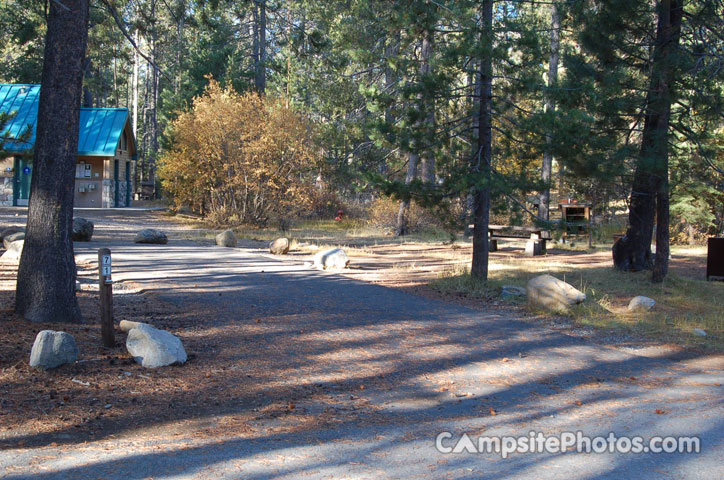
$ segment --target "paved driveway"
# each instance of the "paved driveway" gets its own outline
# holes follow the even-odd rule
[[[197,327],[220,333],[232,329],[239,342],[254,342],[256,349],[239,354],[227,349],[220,353],[230,370],[240,370],[256,379],[233,407],[204,416],[213,425],[231,424],[224,435],[206,439],[172,425],[153,425],[154,441],[145,440],[144,431],[129,427],[123,436],[74,445],[0,451],[0,475],[10,479],[101,478],[133,479],[164,478],[322,479],[557,478],[568,480],[583,478],[724,478],[724,409],[721,364],[707,358],[666,359],[600,346],[501,314],[478,312],[304,267],[300,262],[281,261],[252,249],[227,249],[183,239],[188,233],[142,211],[131,214],[82,212],[96,222],[97,241],[75,247],[78,257],[94,258],[96,248],[109,245],[113,252],[115,280],[130,282],[206,323]],[[442,446],[451,446],[466,432],[476,444],[478,436],[554,436],[575,431],[587,436],[698,436],[702,453],[513,453],[507,459],[496,453],[441,453],[434,447],[437,434],[450,431]],[[233,416],[260,411],[283,389],[295,391],[290,415],[257,415],[251,429],[233,430]],[[168,246],[138,246],[129,242],[136,228],[156,224],[170,232]],[[0,223],[7,222],[7,212],[2,212]]]

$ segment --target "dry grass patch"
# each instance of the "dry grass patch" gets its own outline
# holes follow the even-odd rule
[[[473,279],[466,270],[458,268],[445,271],[429,285],[437,291],[489,300],[499,296],[502,285],[514,285],[524,287],[531,278],[544,273],[551,274],[566,281],[585,293],[589,299],[572,310],[571,315],[576,324],[639,334],[677,345],[724,351],[724,283],[707,281],[685,275],[685,265],[673,269],[662,284],[651,284],[649,272],[628,273],[615,270],[611,265],[610,253],[603,251],[597,254],[582,256],[550,256],[533,258],[519,257],[491,258],[489,281],[483,282]],[[628,302],[637,295],[652,297],[657,304],[651,312],[633,314],[627,310]],[[702,247],[674,248],[674,256],[692,258],[703,257]],[[694,334],[694,329],[703,329],[707,334],[705,338]]]

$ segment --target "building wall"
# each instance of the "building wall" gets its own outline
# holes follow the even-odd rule
[[[77,164],[90,166],[90,177],[83,176],[81,168],[81,175],[78,175],[78,169],[76,169],[76,174],[74,196],[74,206],[81,208],[100,208],[104,206],[102,200],[102,189],[104,169],[104,157],[79,157]]]
[[[102,203],[103,207],[110,208],[115,206],[115,194],[116,182],[114,176],[114,161],[119,160],[118,181],[117,183],[119,192],[118,199],[118,207],[126,207],[128,187],[130,182],[131,197],[134,191],[133,184],[134,173],[133,170],[135,163],[131,158],[129,151],[118,149],[114,158],[106,158],[104,161],[103,185],[102,190],[103,194]],[[128,163],[130,181],[126,183],[126,171]]]
[[[13,157],[9,157],[4,159],[0,159],[0,206],[12,206],[13,202]],[[9,167],[10,171],[7,171]]]
[[[130,151],[118,148],[114,157],[96,157],[78,156],[78,164],[90,166],[90,176],[85,176],[85,167],[80,173],[77,168],[74,189],[74,206],[81,208],[110,208],[115,207],[115,196],[116,182],[114,176],[114,160],[119,160],[118,181],[118,207],[126,207],[129,189],[131,194],[128,205],[135,190],[133,185],[135,162],[131,157]],[[12,206],[14,185],[13,158],[0,159],[0,206]],[[128,163],[130,182],[126,182],[126,173]],[[119,148],[124,142],[119,142]],[[125,143],[129,146],[130,142]]]

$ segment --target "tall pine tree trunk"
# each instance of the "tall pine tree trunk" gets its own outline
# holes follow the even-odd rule
[[[398,213],[396,231],[396,236],[403,236],[409,234],[409,226],[408,222],[409,217],[410,199],[401,200]],[[408,169],[404,184],[409,185],[414,180],[417,174],[417,166],[419,161],[419,157],[416,153],[408,152]]]
[[[421,80],[426,76],[430,75],[431,71],[430,61],[432,56],[434,45],[434,31],[430,30],[424,30],[421,48],[421,59],[420,74]],[[435,161],[434,152],[429,148],[425,148],[421,154],[420,176],[423,183],[431,184],[435,182]],[[434,95],[426,95],[421,100],[421,107],[425,109],[425,131],[434,132],[435,116],[435,108]],[[435,137],[428,135],[428,142]]]
[[[481,5],[482,23],[482,30],[481,40],[484,44],[486,52],[480,62],[480,70],[479,77],[480,91],[479,108],[477,113],[478,141],[476,154],[472,157],[471,172],[475,179],[476,186],[473,195],[473,250],[471,276],[487,281],[488,273],[489,245],[488,238],[492,148],[492,84],[493,0],[483,0]]]
[[[138,103],[139,81],[139,64],[140,58],[137,49],[133,49],[133,62],[132,81],[131,79],[132,87],[132,127],[134,138],[137,138],[138,130]],[[137,46],[139,43],[139,34],[137,28],[134,32],[134,38]]]
[[[83,88],[83,95],[82,106],[88,108],[93,108],[94,104],[93,94],[88,83],[86,83]],[[91,59],[87,57],[84,61],[84,77],[87,82],[90,82],[92,79],[92,70]]]
[[[629,213],[629,227],[625,236],[613,245],[613,262],[618,269],[636,271],[653,268],[652,281],[661,282],[668,271],[669,243],[668,159],[668,134],[672,99],[670,86],[675,79],[675,59],[679,45],[683,12],[682,0],[661,0],[658,5],[658,21],[649,88],[647,94],[646,111],[640,155],[634,176]],[[657,222],[655,264],[651,258],[651,245],[655,217]]]
[[[399,31],[389,35],[386,42],[385,51],[385,67],[384,71],[385,79],[385,89],[386,93],[391,95],[398,82],[397,70],[392,68],[392,62],[399,54],[400,35]],[[385,122],[390,129],[394,128],[396,121],[394,107],[391,105],[386,107],[384,115]],[[380,168],[382,174],[386,174],[388,170],[388,165],[386,159]]]
[[[253,45],[255,65],[255,86],[258,93],[263,94],[266,88],[266,66],[265,64],[267,59],[266,30],[267,17],[266,16],[266,0],[258,0],[254,2],[253,12],[254,14],[254,25],[253,30],[255,37],[253,40]]]
[[[408,155],[408,169],[405,181],[406,186],[414,180],[418,172],[418,163],[422,168],[432,169],[434,177],[434,160],[430,160],[429,153],[425,152],[423,154],[422,160],[427,159],[427,163],[422,165],[420,153],[421,147],[420,142],[415,141]],[[429,60],[432,50],[432,45],[430,41],[431,31],[425,30],[420,41],[420,67],[418,72],[421,79],[429,73]],[[397,218],[396,233],[397,237],[409,234],[409,224],[408,220],[410,204],[410,200],[401,200]],[[418,100],[420,107],[427,101],[422,94],[421,94]],[[418,120],[414,127],[419,130],[423,127],[423,120]],[[423,182],[427,178],[423,171]]]
[[[266,32],[267,28],[267,23],[266,0],[262,0],[260,3],[260,20],[259,33],[260,37],[259,41],[260,59],[257,69],[257,78],[256,82],[257,88],[260,93],[264,93],[266,88],[266,72],[267,50]]]
[[[548,92],[545,99],[545,111],[552,113],[555,109],[555,104],[551,90],[558,83],[558,71],[560,40],[560,14],[557,4],[553,3],[551,6],[551,23],[550,46],[548,81]],[[545,150],[543,156],[541,175],[541,179],[545,185],[544,189],[539,196],[539,206],[538,215],[540,220],[548,221],[550,217],[550,187],[553,157],[552,153],[553,141],[552,126],[545,136]]]
[[[49,2],[49,9],[37,127],[26,236],[18,272],[16,295],[16,311],[30,321],[43,322],[76,322],[81,320],[81,314],[75,294],[76,271],[71,236],[72,232],[75,166],[77,161],[79,121],[89,13],[89,0],[64,0],[62,5],[56,2]]]

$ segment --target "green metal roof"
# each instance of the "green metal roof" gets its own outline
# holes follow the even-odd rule
[[[16,85],[0,84],[0,112],[15,115],[4,125],[0,125],[0,135],[13,138],[19,138],[28,128],[32,132],[29,138],[24,141],[12,140],[7,140],[3,146],[6,151],[12,153],[23,153],[31,150],[35,141],[40,85]],[[89,156],[113,156],[121,136],[129,120],[129,113],[127,109],[96,108],[81,108],[80,115],[78,155]]]

